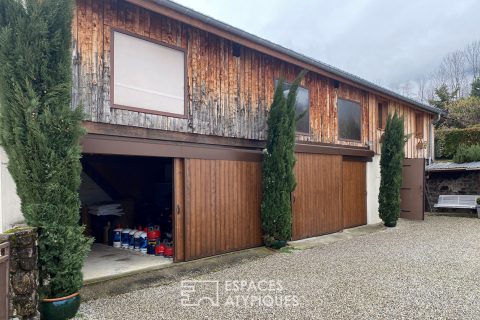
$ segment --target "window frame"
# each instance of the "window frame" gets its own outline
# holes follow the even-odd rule
[[[424,137],[424,122],[425,122],[424,118],[424,114],[420,112],[416,112],[415,115],[415,138],[419,139],[423,139]],[[418,122],[420,116],[421,118],[421,126],[418,125]],[[419,129],[421,129],[421,132],[419,132]]]
[[[337,97],[336,99],[336,103],[337,123],[337,137],[338,141],[344,141],[349,142],[362,143],[363,139],[363,107],[361,101],[345,98],[341,97]],[[339,123],[339,111],[338,113],[339,105],[338,100],[342,100],[351,102],[356,103],[360,106],[360,139],[358,140],[353,139],[343,138],[340,137]]]
[[[385,130],[386,124],[388,117],[388,102],[382,100],[377,102],[377,111],[376,122],[377,130]],[[382,115],[381,119],[380,119],[379,115],[379,111],[381,108]],[[382,120],[381,121],[381,125],[379,126],[379,120]]]
[[[298,87],[306,90],[307,92],[308,106],[308,132],[302,131],[297,131],[297,127],[296,130],[296,135],[311,136],[312,132],[310,120],[311,101],[310,100],[310,89],[305,86],[299,85]],[[279,82],[280,78],[274,78],[274,90],[276,90],[277,83]],[[288,84],[291,86],[293,82],[288,81],[284,79],[282,84]]]
[[[158,115],[176,118],[186,119],[188,118],[187,109],[188,99],[187,58],[187,49],[185,48],[169,44],[159,40],[154,39],[134,33],[118,28],[111,28],[110,35],[110,86],[110,109],[117,109],[138,112],[147,114]],[[115,77],[114,44],[114,32],[119,33],[162,46],[179,51],[183,53],[184,75],[183,74],[184,84],[184,101],[183,114],[179,113],[174,113],[154,110],[143,107],[134,107],[116,104],[114,100],[115,95],[114,82]]]

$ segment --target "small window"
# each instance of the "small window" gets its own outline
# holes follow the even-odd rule
[[[338,133],[339,139],[361,141],[361,107],[359,103],[349,100],[339,99],[337,100],[338,122]]]
[[[382,103],[378,103],[377,110],[377,128],[382,130],[385,129],[387,119],[388,115],[388,107],[386,103],[384,102],[380,102]]]
[[[296,127],[296,131],[300,133],[306,133],[306,134],[310,133],[309,110],[309,90],[303,87],[299,86],[297,90],[296,102],[295,107],[297,120]],[[291,83],[284,82],[284,93],[285,99],[288,95],[291,87]],[[275,80],[275,89],[278,84],[278,80]],[[302,117],[298,119],[302,115]]]
[[[423,114],[419,113],[416,113],[415,122],[415,136],[418,138],[423,138],[424,132],[424,125]]]
[[[112,68],[113,85],[112,90],[113,107],[150,113],[178,116],[185,116],[185,51],[145,39],[119,32],[114,32],[113,37]]]

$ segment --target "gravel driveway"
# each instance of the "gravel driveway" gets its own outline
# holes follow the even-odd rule
[[[288,253],[280,253],[193,279],[219,281],[219,306],[213,306],[205,301],[199,306],[181,306],[181,282],[163,286],[141,290],[109,298],[90,301],[81,306],[79,319],[288,319],[480,319],[480,219],[471,218],[436,216],[427,216],[424,222],[400,221],[397,228],[329,244],[306,250],[298,250]],[[197,284],[198,291],[215,300],[215,290],[216,282]],[[246,281],[243,284],[232,280]],[[192,299],[186,302],[196,302]]]

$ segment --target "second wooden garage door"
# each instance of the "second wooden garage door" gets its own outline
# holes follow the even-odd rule
[[[292,239],[296,240],[336,232],[346,228],[366,224],[366,162],[351,161],[343,159],[341,155],[329,155],[296,153],[297,162],[295,168],[297,186],[292,196],[293,218],[293,229]]]
[[[260,207],[261,203],[261,162],[217,160],[185,159],[185,259],[189,260],[252,247],[260,246],[262,242],[261,237]]]
[[[293,222],[292,239],[296,240],[328,233],[335,232],[342,229],[343,221],[341,214],[342,184],[341,186],[342,161],[342,157],[338,155],[322,155],[318,154],[296,153],[296,159],[295,172],[297,185],[292,197],[293,207]]]

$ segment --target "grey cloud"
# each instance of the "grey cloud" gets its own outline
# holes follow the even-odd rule
[[[409,80],[417,79],[435,70],[443,57],[449,52],[460,49],[472,41],[480,39],[480,1],[476,0],[411,0],[401,1],[363,0],[347,1],[307,0],[294,2],[285,0],[248,0],[236,1],[214,0],[176,0],[182,4],[232,25],[377,83],[393,88]]]

